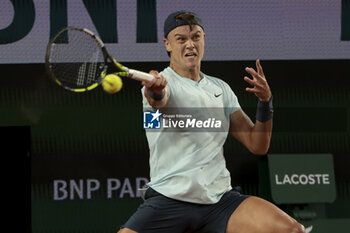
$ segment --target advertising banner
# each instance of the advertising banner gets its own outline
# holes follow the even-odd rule
[[[277,204],[288,203],[330,203],[334,201],[336,197],[336,188],[333,164],[333,158],[332,154],[268,154],[268,161],[272,198]]]
[[[163,43],[163,24],[167,16],[174,11],[183,10],[193,11],[199,15],[202,19],[207,40],[204,60],[208,61],[227,60],[253,60],[259,57],[264,60],[289,59],[350,59],[349,26],[349,9],[347,1],[312,0],[306,1],[287,1],[271,0],[267,1],[241,0],[219,0],[214,2],[210,0],[195,1],[191,0],[164,0],[160,1],[152,0],[139,1],[123,0],[119,1],[113,0],[53,0],[49,1],[35,0],[0,0],[0,63],[43,63],[48,42],[60,29],[69,26],[84,27],[96,33],[104,42],[111,55],[121,62],[168,61],[168,57]]]

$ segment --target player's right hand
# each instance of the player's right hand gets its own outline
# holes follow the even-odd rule
[[[142,85],[146,87],[146,89],[147,89],[156,94],[162,94],[167,84],[168,83],[167,78],[162,75],[160,75],[157,71],[153,70],[152,69],[149,73],[153,75],[154,77],[154,79],[148,82],[144,81],[143,80]]]

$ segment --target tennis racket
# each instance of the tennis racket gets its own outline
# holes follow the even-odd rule
[[[67,27],[58,32],[50,41],[47,47],[45,62],[46,69],[51,79],[60,86],[70,91],[77,92],[83,92],[92,90],[101,84],[105,76],[110,73],[114,73],[121,77],[126,77],[140,81],[150,81],[154,78],[151,74],[128,68],[117,62],[108,52],[102,40],[89,30],[84,28],[74,27]]]

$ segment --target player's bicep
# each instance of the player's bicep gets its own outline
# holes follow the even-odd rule
[[[252,128],[254,127],[254,123],[251,120],[244,112],[242,109],[241,109],[234,112],[230,115],[230,127],[229,131],[232,136],[245,145],[249,142]]]

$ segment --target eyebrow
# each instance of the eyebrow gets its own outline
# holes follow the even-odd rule
[[[184,36],[187,34],[182,34],[178,33],[174,35],[175,37],[178,36]],[[203,33],[199,30],[194,33],[194,34],[201,33]]]

